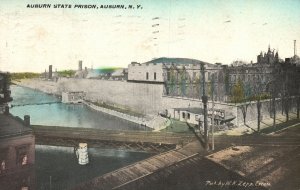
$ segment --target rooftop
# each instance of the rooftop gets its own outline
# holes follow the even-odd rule
[[[203,114],[204,113],[203,108],[174,108],[175,111],[185,111],[196,114]]]
[[[13,136],[17,136],[30,133],[32,132],[32,129],[29,128],[24,125],[21,119],[10,114],[0,114],[0,139],[1,139]]]
[[[173,58],[163,57],[159,57],[161,58],[154,59],[150,61],[149,61],[145,63],[165,63],[182,64],[201,64],[201,63],[213,65],[214,64],[212,64],[198,60],[194,59],[186,58]]]

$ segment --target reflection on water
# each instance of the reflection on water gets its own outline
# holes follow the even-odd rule
[[[86,106],[81,104],[68,104],[59,103],[55,104],[35,105],[20,106],[11,108],[11,113],[22,118],[25,115],[31,115],[31,123],[37,125],[61,126],[72,127],[95,128],[105,129],[118,130],[145,130],[138,125],[103,113],[92,110]],[[18,105],[61,101],[57,96],[49,95],[39,91],[31,89],[13,85],[11,88],[13,100],[11,104],[14,105]]]
[[[151,154],[142,152],[132,152],[128,151],[107,149],[93,148],[88,148],[90,163],[86,165],[79,165],[75,155],[73,147],[61,147],[40,145],[36,145],[36,162],[37,190],[45,190],[50,188],[50,177],[52,190],[59,189],[64,189],[69,188],[75,185],[85,181],[104,174],[129,164],[146,158],[152,155]]]

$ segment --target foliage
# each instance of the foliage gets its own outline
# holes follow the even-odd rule
[[[231,102],[235,103],[239,103],[251,101],[255,101],[269,99],[271,98],[271,95],[268,93],[259,91],[258,88],[252,87],[254,86],[249,83],[245,83],[245,84],[240,80],[233,86],[232,91]],[[254,88],[256,89],[253,89]]]
[[[71,77],[75,75],[75,71],[73,70],[65,70],[61,71],[58,71],[59,76],[64,77]]]
[[[9,74],[11,75],[11,80],[27,79],[36,78],[40,76],[40,75],[39,73],[27,72],[22,72],[20,73],[13,73]]]
[[[171,69],[170,74],[170,79],[169,84],[170,88],[170,92],[172,95],[175,91],[176,87],[176,73],[174,69]]]
[[[239,80],[238,83],[235,84],[232,89],[232,101],[235,103],[239,103],[245,100],[245,96],[243,84],[241,80]]]
[[[244,91],[245,99],[249,100],[253,95],[250,83],[246,83],[244,86]]]
[[[230,88],[229,85],[229,74],[230,73],[226,72],[225,77],[225,82],[224,80],[225,84],[225,86],[224,84],[226,94],[228,95],[230,90],[228,89]]]

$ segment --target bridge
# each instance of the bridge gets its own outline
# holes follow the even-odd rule
[[[184,145],[201,138],[195,133],[181,133],[163,132],[141,131],[132,131],[106,130],[91,128],[59,127],[61,126],[47,126],[33,125],[32,127],[34,131],[36,139],[36,143],[38,144],[62,146],[70,146],[75,147],[81,142],[85,142],[89,144],[89,147],[101,147],[106,148],[127,149],[151,152],[164,152]],[[288,136],[288,137],[264,135],[250,135],[236,136],[220,135],[215,137],[215,143],[227,145],[248,145],[263,146],[267,145],[276,146],[300,146],[300,141],[299,137]]]
[[[181,146],[190,142],[194,140],[195,138],[194,134],[161,132],[143,131],[132,131],[110,130],[105,130],[93,128],[80,128],[70,127],[50,126],[32,125],[35,134],[36,140],[36,144],[46,145],[67,146],[71,146],[73,147],[78,146],[78,142],[84,142],[88,143],[89,147],[116,148],[114,149],[128,149],[140,151],[155,152],[164,152],[176,148],[176,146]]]
[[[50,104],[48,105],[52,104],[56,104],[61,103],[63,102],[57,101],[53,102],[48,102],[34,103],[19,104],[12,104],[11,107],[18,107],[22,106],[35,105],[41,105]]]

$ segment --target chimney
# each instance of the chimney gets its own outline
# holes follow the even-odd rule
[[[24,120],[25,126],[30,127],[30,116],[28,115],[24,115]]]
[[[7,106],[5,106],[5,111],[4,112],[7,116],[9,113],[9,107]]]
[[[296,40],[294,40],[294,57],[295,57],[297,53],[296,50]]]
[[[49,65],[49,74],[48,78],[51,79],[52,77],[52,65]]]
[[[78,69],[80,71],[82,71],[82,60],[79,60],[79,64]]]

